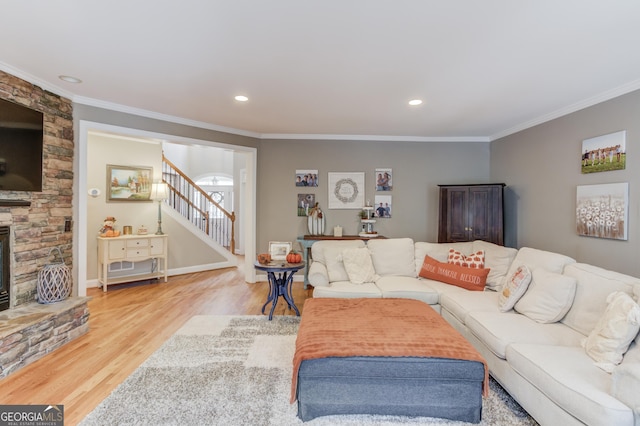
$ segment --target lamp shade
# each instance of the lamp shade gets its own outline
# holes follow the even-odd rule
[[[163,182],[158,183],[153,183],[152,186],[150,198],[152,200],[164,200],[169,198],[169,192],[168,185]]]

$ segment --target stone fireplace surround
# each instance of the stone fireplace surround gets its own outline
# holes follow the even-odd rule
[[[40,304],[36,302],[38,272],[50,261],[49,254],[52,247],[60,247],[67,266],[73,267],[72,230],[65,231],[65,224],[72,221],[73,177],[73,162],[74,150],[72,104],[70,100],[47,91],[24,80],[0,71],[0,98],[12,101],[44,113],[43,176],[43,188],[42,192],[0,191],[0,226],[10,227],[9,238],[10,300],[9,309],[0,312],[0,379],[37,359],[88,331],[88,298],[72,297],[60,302],[49,304]]]

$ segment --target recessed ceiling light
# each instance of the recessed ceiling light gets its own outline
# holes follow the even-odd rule
[[[248,97],[241,95],[237,95],[239,96],[235,96],[235,100],[242,102],[244,102],[248,101]]]
[[[64,75],[60,75],[59,78],[60,79],[66,82],[71,83],[77,84],[82,82],[83,81],[75,77]]]
[[[409,100],[409,105],[414,106],[415,106],[419,105],[423,103],[423,101],[419,99]]]

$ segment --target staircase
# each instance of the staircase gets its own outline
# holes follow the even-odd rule
[[[168,159],[163,154],[162,161],[162,177],[164,182],[168,184],[169,190],[169,197],[167,203],[202,232],[232,253],[235,253],[235,233],[234,228],[236,216],[234,212],[229,212],[224,209]]]

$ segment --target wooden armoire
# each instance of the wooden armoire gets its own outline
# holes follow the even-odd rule
[[[460,242],[478,240],[483,240],[504,246],[503,215],[503,198],[504,182],[495,184],[445,185],[439,185],[439,219],[438,242]]]

